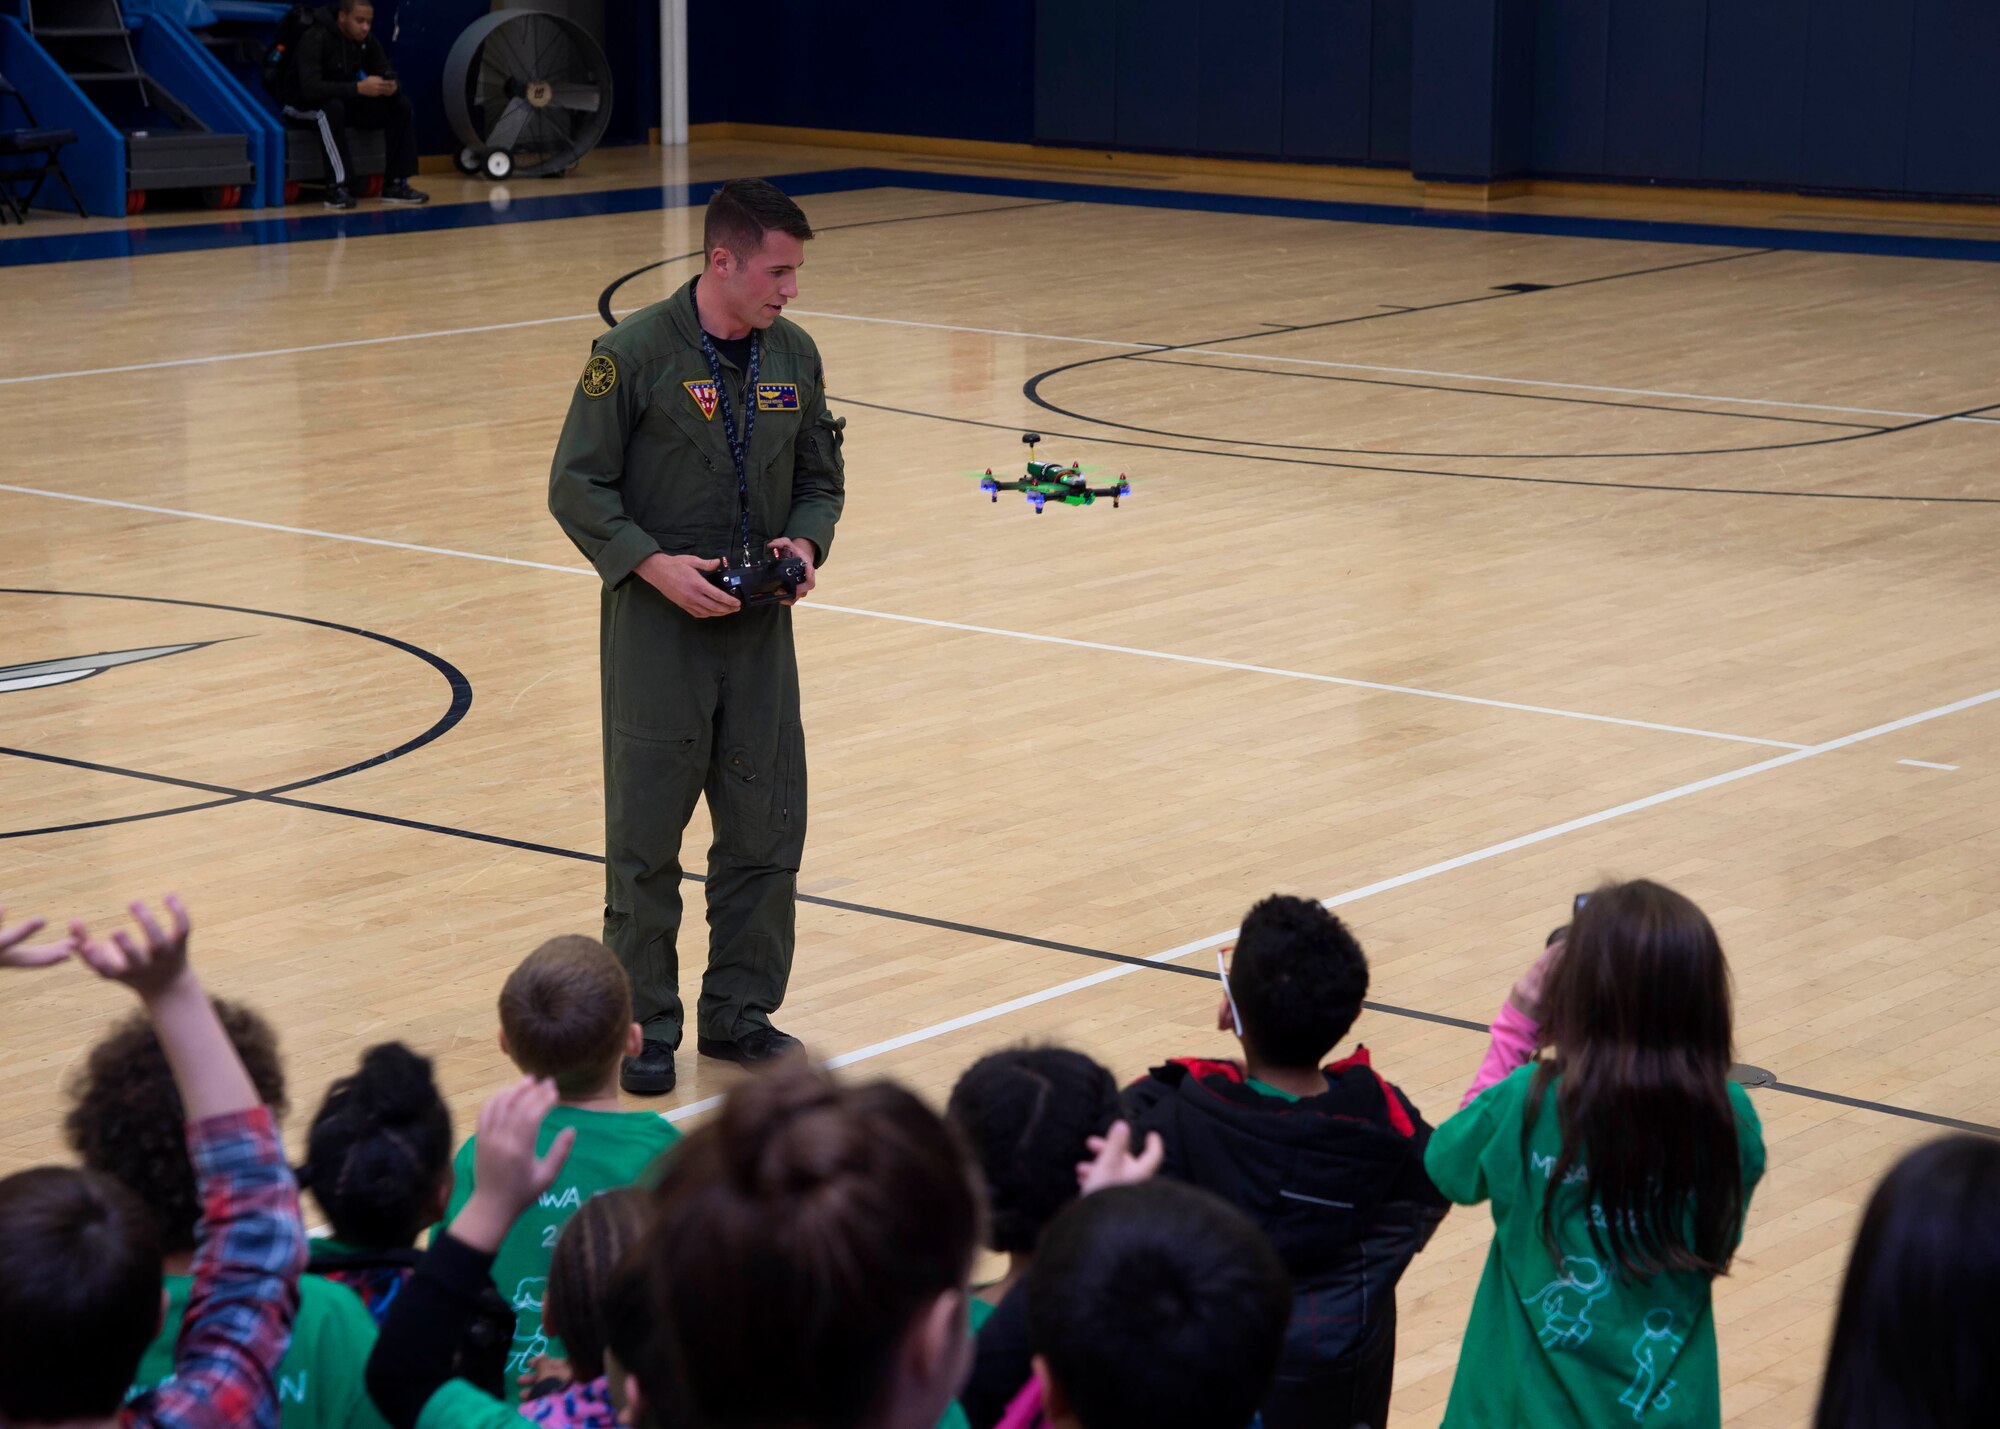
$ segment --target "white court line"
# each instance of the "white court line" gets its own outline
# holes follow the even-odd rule
[[[1927,420],[1946,419],[1947,414],[1866,408],[1575,383],[1308,359],[1239,350],[1131,342],[800,309],[793,310],[797,315],[832,320],[1152,352],[1173,351],[1396,375],[1433,377],[1508,385],[1721,403]],[[442,338],[581,321],[600,316],[595,312],[278,348],[0,378],[0,386],[252,360],[382,344]],[[1948,421],[2000,425],[2000,418],[1951,415]]]
[[[1721,774],[1710,776],[1449,858],[1324,899],[1325,907],[1335,908],[1638,812],[1857,744],[2000,699],[2000,688],[1992,690]],[[834,1056],[826,1064],[834,1069],[855,1064],[1136,973],[1141,969],[1126,963]],[[1148,956],[1147,963],[1167,963],[1228,941],[1237,931],[1232,929]],[[718,1099],[685,1110],[690,1115]]]
[[[1950,772],[1957,772],[1960,766],[1951,764],[1937,763],[1913,759],[1899,759],[1896,763],[1913,767]]]
[[[1802,744],[1652,722],[1206,657],[893,613],[810,600],[800,608],[953,631],[999,637],[1421,698],[1784,749],[1803,749]],[[226,516],[1,483],[0,491],[275,532],[595,578],[590,569]]]

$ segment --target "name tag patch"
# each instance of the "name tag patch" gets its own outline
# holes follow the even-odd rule
[[[717,384],[712,380],[690,380],[683,384],[706,420],[712,420],[716,411],[718,399]]]
[[[791,383],[759,383],[757,389],[758,410],[763,411],[799,411],[798,385]]]

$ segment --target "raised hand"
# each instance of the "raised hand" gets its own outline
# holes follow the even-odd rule
[[[187,974],[190,920],[178,896],[169,893],[164,902],[172,920],[170,929],[163,929],[143,901],[134,901],[127,906],[140,928],[139,937],[123,927],[114,931],[109,940],[93,938],[81,920],[70,923],[72,951],[102,977],[128,986],[144,1001],[150,1002],[174,987]]]
[[[1113,1186],[1138,1184],[1149,1179],[1159,1170],[1164,1158],[1164,1143],[1158,1131],[1148,1133],[1143,1149],[1135,1155],[1132,1149],[1132,1128],[1122,1119],[1113,1124],[1104,1136],[1092,1136],[1086,1144],[1093,1158],[1079,1163],[1076,1169],[1081,1193],[1085,1195]]]
[[[29,944],[28,940],[47,924],[43,918],[28,918],[10,927],[5,924],[5,908],[0,906],[0,967],[36,968],[49,966],[68,959],[74,951],[72,941],[68,939],[40,944]]]

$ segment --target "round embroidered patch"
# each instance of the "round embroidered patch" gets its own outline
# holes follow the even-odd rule
[[[604,397],[614,388],[617,377],[615,361],[608,353],[598,352],[591,357],[583,372],[580,385],[585,395],[593,399]]]

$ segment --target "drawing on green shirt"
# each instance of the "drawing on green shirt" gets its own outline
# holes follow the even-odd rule
[[[1543,1317],[1539,1335],[1540,1343],[1546,1348],[1555,1349],[1583,1345],[1595,1329],[1589,1317],[1590,1306],[1610,1292],[1605,1272],[1596,1260],[1585,1256],[1565,1257],[1558,1269],[1558,1277],[1523,1299],[1523,1304],[1538,1309]]]
[[[1620,1404],[1631,1409],[1635,1421],[1641,1420],[1646,1409],[1667,1410],[1671,1405],[1671,1393],[1677,1382],[1671,1378],[1658,1385],[1660,1369],[1654,1358],[1655,1346],[1663,1343],[1671,1350],[1678,1350],[1683,1344],[1683,1337],[1673,1333],[1675,1313],[1667,1307],[1656,1307],[1645,1315],[1639,1336],[1632,1346],[1632,1355],[1638,1366],[1631,1384],[1619,1400]]]

